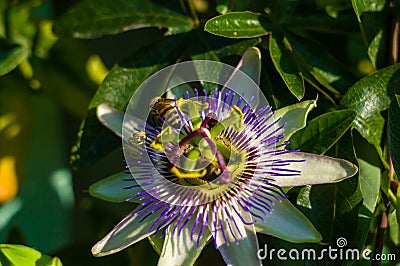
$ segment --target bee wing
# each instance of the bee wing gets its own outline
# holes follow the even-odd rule
[[[126,113],[124,119],[124,113],[104,103],[97,106],[97,116],[100,122],[109,129],[120,138],[127,138],[137,131],[140,126],[144,125],[144,122],[140,119]]]
[[[255,47],[250,47],[243,55],[241,59],[233,72],[222,88],[222,91],[228,88],[232,88],[236,93],[247,101],[251,101],[250,105],[254,110],[258,105],[265,106],[269,105],[265,98],[260,96],[260,89],[259,89],[261,70],[261,53],[259,49]],[[243,78],[243,73],[240,73],[240,71],[250,77],[256,84],[250,84],[248,79]]]

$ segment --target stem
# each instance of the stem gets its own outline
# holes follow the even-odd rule
[[[202,123],[200,127],[202,128],[206,128],[207,125],[211,118],[212,117],[206,116]]]
[[[394,172],[394,168],[392,160],[390,154],[389,155],[390,166],[389,171],[389,181],[393,181]]]
[[[190,140],[196,136],[200,134],[200,130],[198,129],[192,132],[188,135],[179,143],[179,147],[181,148]],[[207,124],[211,118],[207,116],[202,123],[200,127],[201,128],[205,128]]]
[[[212,139],[212,137],[210,131],[206,128],[207,124],[211,118],[207,116],[202,123],[199,129],[196,129],[196,130],[192,132],[180,141],[179,146],[181,148],[189,141],[198,135],[201,135],[207,142],[211,149],[213,154],[215,154],[216,157],[219,165],[221,169],[222,173],[220,177],[220,182],[224,184],[229,184],[232,178],[232,173],[229,171],[227,169],[223,154],[221,152],[218,148],[216,144]]]
[[[394,17],[394,22],[392,35],[391,54],[391,59],[390,57],[391,64],[396,64],[398,60],[398,55],[399,51],[398,47],[399,29],[399,21],[395,18]]]
[[[179,144],[179,148],[181,148],[189,141],[196,136],[200,134],[199,130],[198,130],[191,132],[191,133],[181,140]]]
[[[185,13],[189,14],[189,13],[185,5],[183,0],[179,0],[180,5],[182,9]]]
[[[222,171],[225,171],[226,169],[226,164],[222,155],[215,144],[211,139],[209,135],[205,130],[205,129],[202,128],[198,131],[200,131],[200,133],[207,142],[212,150],[212,152],[216,155],[217,159],[218,162]]]
[[[210,137],[210,133],[207,129],[203,127],[203,124],[205,125],[208,123],[203,123],[202,125],[199,130],[194,131],[187,136],[179,143],[179,147],[181,148],[189,141],[196,136],[200,134],[207,142],[209,145],[212,151],[216,156],[219,164],[222,171],[226,171],[226,164],[224,160],[224,158],[220,151],[218,149],[216,145],[212,140]]]
[[[193,0],[188,0],[189,8],[191,15],[193,18],[194,19],[194,23],[195,27],[198,27],[199,25],[199,19],[197,15],[196,11],[193,4]]]
[[[387,211],[382,212],[381,217],[380,225],[378,229],[376,240],[375,242],[374,255],[376,258],[376,254],[382,254],[382,252],[384,244],[385,231],[386,231],[388,224],[388,212],[390,205],[390,203],[388,203],[386,210]],[[373,260],[372,265],[375,266],[379,266],[381,265],[381,261],[380,259],[378,260]]]
[[[222,173],[220,176],[220,182],[223,184],[228,184],[231,182],[232,178],[232,174],[231,172],[227,170],[226,164],[224,160],[223,156],[219,150],[217,149],[216,145],[212,140],[210,137],[210,134],[207,129],[205,129],[201,128],[200,131],[201,135],[205,138],[216,157],[222,171]]]

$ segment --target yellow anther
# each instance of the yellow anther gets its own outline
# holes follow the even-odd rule
[[[209,105],[208,102],[204,102],[204,103],[198,101],[188,100],[181,98],[180,97],[177,101],[177,106],[180,111],[192,117],[193,116],[198,116],[200,111],[208,109]]]
[[[175,142],[173,141],[177,142],[179,138],[179,135],[172,132],[172,128],[169,126],[168,126],[159,133],[156,138],[150,145],[150,147],[156,150],[164,150],[164,148],[163,144],[168,143]]]
[[[213,138],[215,137],[224,130],[230,126],[232,126],[233,130],[239,131],[243,128],[244,120],[244,116],[241,110],[238,106],[234,105],[233,106],[230,111],[229,116],[227,117],[212,128],[210,131]]]
[[[200,117],[200,113],[202,110],[206,110],[209,106],[208,102],[202,103],[202,102],[183,99],[181,98],[177,100],[177,104],[178,110],[190,116],[190,119],[192,123],[194,131],[200,127],[202,121]]]
[[[230,111],[230,116],[223,121],[224,124],[224,121],[229,119],[230,124],[236,131],[240,131],[243,127],[244,121],[244,115],[240,108],[238,106],[234,105]]]
[[[170,170],[170,172],[179,178],[200,178],[204,177],[207,173],[207,171],[208,170],[204,169],[197,171],[183,172],[185,171],[180,170],[176,167],[172,167]]]

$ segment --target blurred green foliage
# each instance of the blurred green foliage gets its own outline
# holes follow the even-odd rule
[[[324,243],[335,245],[337,237],[346,237],[349,248],[379,248],[382,241],[384,252],[400,254],[399,206],[400,200],[397,175],[400,170],[400,107],[399,94],[400,76],[398,63],[400,2],[380,0],[271,0],[267,1],[229,0],[178,0],[174,1],[104,0],[61,1],[31,0],[0,0],[0,243],[16,243],[34,247],[45,253],[58,256],[65,265],[156,265],[157,254],[149,243],[143,242],[116,255],[104,258],[91,258],[90,247],[132,208],[130,203],[120,204],[105,203],[90,197],[87,192],[90,183],[124,169],[120,140],[99,123],[95,115],[95,107],[103,102],[123,111],[136,88],[151,75],[164,67],[180,61],[195,59],[213,60],[235,65],[248,47],[258,46],[262,54],[262,74],[260,86],[274,109],[301,101],[317,99],[317,106],[309,115],[310,120],[305,128],[293,136],[291,148],[343,158],[358,164],[360,170],[357,176],[338,184],[298,188],[288,192],[290,199],[314,224],[323,236]],[[211,244],[199,258],[198,265],[224,263]],[[311,247],[303,244],[292,244],[264,235],[258,242],[268,244],[270,248]],[[388,235],[381,239],[378,231],[382,216],[388,216]],[[352,264],[344,261],[323,261],[327,265]],[[315,261],[298,262],[294,264],[314,265]],[[272,261],[273,266],[292,262]],[[357,261],[361,265],[370,262]]]

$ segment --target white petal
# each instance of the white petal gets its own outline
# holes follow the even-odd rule
[[[97,106],[97,116],[100,122],[104,125],[121,139],[124,131],[124,136],[130,137],[133,133],[137,131],[137,129],[143,127],[144,123],[141,119],[135,117],[128,114],[125,117],[125,122],[124,119],[124,113],[104,103]]]
[[[159,266],[180,265],[193,265],[203,249],[211,238],[211,233],[207,227],[205,227],[199,242],[199,246],[200,247],[196,248],[196,243],[200,228],[199,226],[193,237],[193,242],[190,237],[191,233],[191,230],[194,224],[194,219],[192,218],[188,223],[182,230],[178,238],[176,230],[172,236],[171,232],[174,227],[170,226],[167,231],[162,251],[158,264]]]
[[[106,104],[101,104],[97,106],[97,116],[100,122],[104,125],[119,137],[122,137],[122,130],[123,118],[124,114],[118,110]]]
[[[212,229],[213,233],[216,243],[218,249],[227,265],[244,265],[248,266],[257,265],[261,265],[261,262],[257,255],[258,250],[259,248],[255,229],[254,225],[246,225],[237,217],[236,213],[231,212],[233,216],[234,214],[236,224],[241,232],[242,236],[238,239],[238,243],[236,243],[234,238],[230,232],[230,230],[227,226],[227,223],[224,223],[224,232],[228,242],[227,244],[220,226],[216,232]],[[242,216],[246,222],[252,222],[251,215],[246,212],[242,212]],[[234,232],[236,230],[234,225],[232,225]],[[213,228],[212,224],[209,228]]]
[[[246,50],[239,62],[237,67],[246,74],[259,85],[260,84],[261,68],[261,54],[260,50],[256,47],[251,47]],[[253,95],[255,98],[253,102],[252,101],[252,106],[257,106],[260,102],[260,91],[258,87],[256,91],[249,91],[247,86],[246,88],[243,83],[243,87],[239,86],[241,90],[239,92],[250,95],[244,98],[250,99]],[[240,82],[242,80],[233,80],[232,83]]]
[[[286,123],[285,128],[284,126],[283,130],[279,132],[285,135],[284,140],[288,140],[295,132],[305,127],[306,125],[306,121],[308,114],[316,105],[316,100],[310,100],[302,102],[296,104],[290,105],[280,109],[276,110],[274,117],[276,119],[282,117],[277,126],[278,127]]]
[[[249,47],[243,55],[238,65],[241,71],[245,72],[248,75],[258,84],[260,84],[261,68],[261,54],[260,50],[256,47]]]
[[[227,87],[233,89],[237,95],[237,96],[241,96],[248,101],[252,98],[253,99],[250,105],[254,110],[257,105],[264,106],[269,105],[264,96],[260,97],[260,88],[259,88],[261,69],[261,53],[259,49],[255,47],[250,47],[243,55],[241,59],[236,67],[234,71],[225,84],[221,91],[222,91]],[[251,78],[244,77],[245,75]]]
[[[138,187],[126,189],[128,187],[137,184],[135,181],[126,181],[126,179],[132,179],[132,176],[123,172],[119,173],[103,179],[97,182],[89,187],[89,193],[93,196],[107,201],[114,202],[125,202],[129,198],[135,195],[139,192],[143,190],[141,187]],[[131,202],[139,202],[138,200],[134,200]]]
[[[303,214],[286,199],[281,198],[282,202],[276,202],[271,213],[266,218],[262,213],[255,209],[251,209],[256,215],[264,217],[265,221],[263,221],[254,215],[253,219],[256,220],[255,227],[258,232],[274,236],[290,242],[298,243],[309,242],[321,242],[322,237],[305,215]]]
[[[326,156],[299,152],[291,152],[286,154],[275,156],[275,159],[292,160],[306,160],[303,162],[293,162],[289,165],[281,168],[293,170],[297,170],[301,172],[301,176],[279,176],[275,177],[276,184],[282,187],[293,186],[311,185],[316,184],[334,183],[339,182],[356,174],[358,170],[355,165],[345,160]]]
[[[144,221],[140,222],[142,217],[139,218],[135,213],[135,211],[132,212],[127,216],[120,222],[102,239],[93,246],[92,251],[93,255],[98,257],[107,255],[112,254],[118,252],[127,247],[141,240],[154,233],[156,229],[152,229],[149,233],[149,231],[155,221],[159,218],[163,208],[162,208],[148,217]]]

